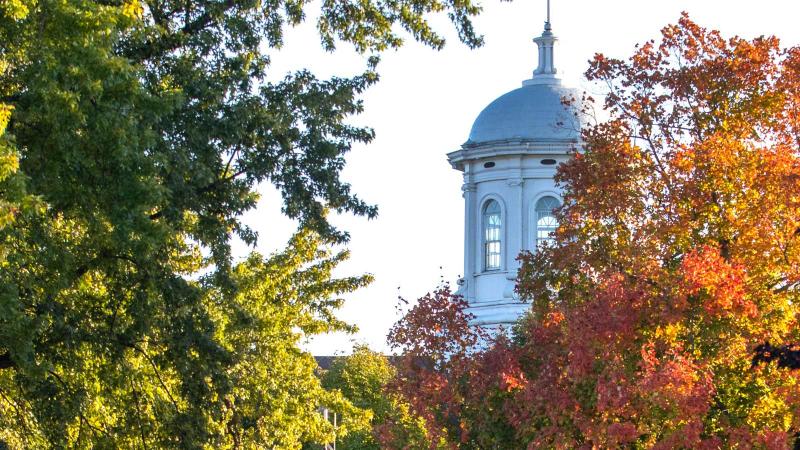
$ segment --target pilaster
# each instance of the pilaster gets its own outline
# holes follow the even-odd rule
[[[465,225],[464,234],[464,272],[463,277],[466,285],[462,287],[464,296],[469,302],[475,299],[475,277],[476,269],[475,262],[478,249],[477,246],[480,237],[477,228],[477,210],[476,185],[473,181],[472,169],[470,164],[466,164],[464,170],[464,182],[462,186],[462,195],[465,201],[465,214],[464,221]]]

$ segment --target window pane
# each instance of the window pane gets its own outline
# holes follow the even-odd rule
[[[553,211],[561,205],[555,197],[550,196],[546,196],[537,201],[535,210],[536,214],[536,241],[537,247],[546,244],[550,244],[554,243],[554,239],[552,235],[558,227],[558,223],[554,215]]]
[[[483,233],[484,255],[484,270],[490,270],[499,269],[501,258],[500,254],[501,244],[501,229],[502,225],[501,216],[501,211],[498,201],[491,200],[486,203],[483,213],[483,224],[484,228]]]
[[[487,214],[500,214],[501,210],[498,202],[494,200],[489,200],[486,204],[484,209],[484,213]]]

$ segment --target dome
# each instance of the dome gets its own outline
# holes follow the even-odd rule
[[[542,83],[540,84],[527,84],[500,97],[487,106],[479,115],[472,126],[467,145],[507,140],[566,141],[574,142],[580,139],[580,125],[573,106],[563,105],[562,98],[581,99],[577,90],[562,87],[560,83]]]
[[[581,96],[578,90],[563,87],[554,64],[554,46],[557,39],[552,31],[548,15],[542,35],[534,39],[538,47],[538,67],[534,70],[532,78],[523,82],[523,86],[500,97],[487,106],[479,115],[473,125],[468,139],[464,146],[470,147],[493,142],[503,141],[578,142],[580,138],[580,123],[575,106],[568,106],[563,103],[564,98],[580,101]]]

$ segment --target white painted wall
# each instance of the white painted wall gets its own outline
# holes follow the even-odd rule
[[[525,249],[535,251],[536,235],[536,223],[535,204],[541,197],[549,195],[561,200],[560,192],[553,179],[558,163],[568,160],[568,154],[576,145],[568,142],[533,145],[528,141],[461,150],[450,154],[451,163],[464,172],[465,228],[464,250],[465,258],[464,276],[459,292],[470,304],[469,312],[476,316],[475,323],[493,328],[502,325],[508,327],[528,308],[514,294],[515,279],[519,265],[515,258]],[[484,270],[483,207],[490,199],[498,200],[502,208],[501,250],[502,268],[495,270]],[[542,165],[544,159],[556,159],[557,165]],[[485,168],[484,164],[494,162],[494,167]]]

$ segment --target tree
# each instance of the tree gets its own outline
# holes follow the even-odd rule
[[[426,432],[424,419],[411,414],[409,406],[396,396],[386,395],[385,386],[394,376],[396,371],[386,356],[372,351],[367,346],[355,346],[351,355],[336,358],[329,369],[322,375],[322,386],[331,391],[339,392],[356,407],[372,413],[372,429],[352,433],[337,441],[337,449],[348,450],[415,449],[434,447]],[[380,437],[381,441],[377,440],[375,436]]]
[[[314,372],[316,364],[312,356],[298,348],[299,340],[317,333],[352,330],[350,326],[331,317],[343,300],[334,297],[367,284],[372,279],[368,276],[334,279],[330,274],[348,253],[331,254],[319,247],[324,243],[314,232],[303,231],[294,236],[285,250],[266,259],[255,253],[234,268],[231,275],[238,291],[232,296],[213,286],[207,286],[199,305],[207,315],[209,334],[196,337],[198,341],[185,346],[190,353],[181,358],[173,353],[185,350],[168,340],[172,319],[183,325],[193,310],[160,311],[150,316],[118,317],[119,324],[90,323],[99,330],[96,340],[116,338],[105,328],[115,326],[124,331],[138,320],[151,324],[157,331],[136,341],[120,335],[122,349],[106,358],[85,358],[45,369],[64,390],[20,374],[2,379],[3,399],[8,407],[0,413],[0,437],[15,448],[33,448],[41,446],[179,447],[188,440],[203,441],[216,448],[261,447],[298,450],[305,441],[323,442],[336,433],[346,436],[351,431],[369,430],[369,415],[355,407],[340,394],[324,390]],[[196,365],[217,363],[209,375],[197,371],[193,375],[213,377],[188,387],[204,388],[223,396],[215,401],[202,400],[205,392],[190,391],[181,377],[183,371],[196,371]],[[335,409],[349,418],[336,429],[319,414],[319,407]],[[86,280],[78,288],[81,295],[92,301],[91,294],[107,288],[103,282]],[[37,405],[30,397],[50,394],[49,405]],[[218,363],[192,349],[193,344],[218,357]],[[80,354],[90,356],[91,344],[83,343]],[[143,305],[130,305],[140,311]]]
[[[512,400],[511,393],[518,388],[523,380],[518,362],[508,340],[501,333],[494,338],[478,326],[470,326],[473,316],[465,311],[467,304],[461,297],[451,293],[449,286],[445,285],[419,299],[415,305],[389,332],[388,343],[400,353],[397,376],[387,385],[387,391],[408,403],[412,412],[425,420],[428,438],[443,448],[483,449],[488,448],[524,448],[528,443],[519,437],[505,415],[506,403]],[[388,448],[393,434],[390,424],[381,436],[381,443]]]
[[[769,358],[754,358],[769,343],[800,343],[798,290],[800,259],[800,48],[782,49],[775,37],[725,38],[694,23],[684,14],[678,23],[662,29],[662,40],[646,42],[626,61],[597,54],[586,76],[607,86],[604,104],[609,120],[584,127],[582,149],[557,172],[565,194],[555,246],[522,255],[517,292],[531,303],[531,313],[518,324],[513,342],[503,341],[469,358],[467,379],[461,367],[435,372],[445,390],[456,391],[466,383],[482,394],[476,399],[455,400],[460,427],[449,426],[451,441],[469,449],[483,423],[513,429],[514,438],[533,448],[730,448],[735,447],[788,448],[800,428],[800,372]],[[503,394],[506,401],[476,417],[459,411],[477,411],[486,398]]]
[[[415,0],[401,4],[370,1],[322,1],[318,26],[323,45],[330,50],[345,42],[369,57],[364,74],[321,81],[306,69],[275,83],[266,82],[270,55],[280,49],[285,28],[304,21],[308,6],[300,1],[255,2],[244,0],[165,1],[111,0],[11,0],[0,4],[0,246],[0,439],[16,448],[147,446],[193,448],[208,446],[296,448],[293,440],[303,433],[274,435],[307,419],[318,425],[303,438],[314,439],[330,431],[291,396],[303,390],[281,378],[289,372],[308,385],[306,401],[318,394],[320,401],[344,401],[313,388],[310,359],[296,348],[297,336],[344,327],[332,315],[338,301],[325,298],[363,284],[362,278],[334,280],[326,270],[341,258],[310,257],[306,238],[326,245],[346,242],[346,232],[333,228],[324,217],[327,210],[374,216],[376,209],[357,198],[338,176],[352,143],[371,141],[373,131],[347,124],[348,117],[363,110],[358,94],[377,81],[375,54],[402,45],[395,26],[436,49],[445,42],[425,21],[431,12],[448,12],[464,43],[480,45],[468,19],[480,10],[470,1]],[[238,218],[255,205],[260,182],[270,182],[282,192],[284,214],[299,220],[304,230],[283,256],[284,272],[270,259],[234,264],[229,243],[236,237],[252,245],[257,237]],[[294,324],[300,331],[267,320],[254,306],[274,303],[273,315]],[[282,278],[256,284],[249,272]],[[270,428],[268,421],[282,420],[282,428]],[[317,260],[317,269],[299,269]],[[244,396],[243,385],[256,390]]]
[[[233,275],[239,291],[231,303],[220,290],[210,290],[205,303],[217,326],[214,337],[232,357],[227,369],[230,392],[223,402],[220,424],[227,428],[223,439],[213,445],[219,447],[300,448],[302,442],[325,442],[335,432],[342,436],[369,429],[369,414],[347,400],[339,393],[326,390],[314,373],[316,362],[312,356],[298,348],[299,340],[312,335],[337,331],[351,331],[353,327],[334,318],[333,314],[343,301],[334,297],[369,284],[371,276],[336,279],[331,276],[337,265],[348,257],[347,251],[334,254],[319,248],[320,240],[313,232],[304,231],[294,236],[286,250],[266,259],[254,253],[244,262],[236,266]],[[336,429],[319,414],[320,406],[334,410],[345,416]]]
[[[391,401],[382,394],[383,386],[393,375],[393,370],[386,357],[373,352],[365,346],[355,346],[351,355],[337,358],[333,361],[330,368],[322,375],[322,384],[326,389],[339,392],[356,406],[362,409],[372,412],[374,421],[390,412],[392,408]],[[372,438],[371,429],[358,434],[353,434],[337,442],[337,447],[344,450],[369,449],[380,450]]]

